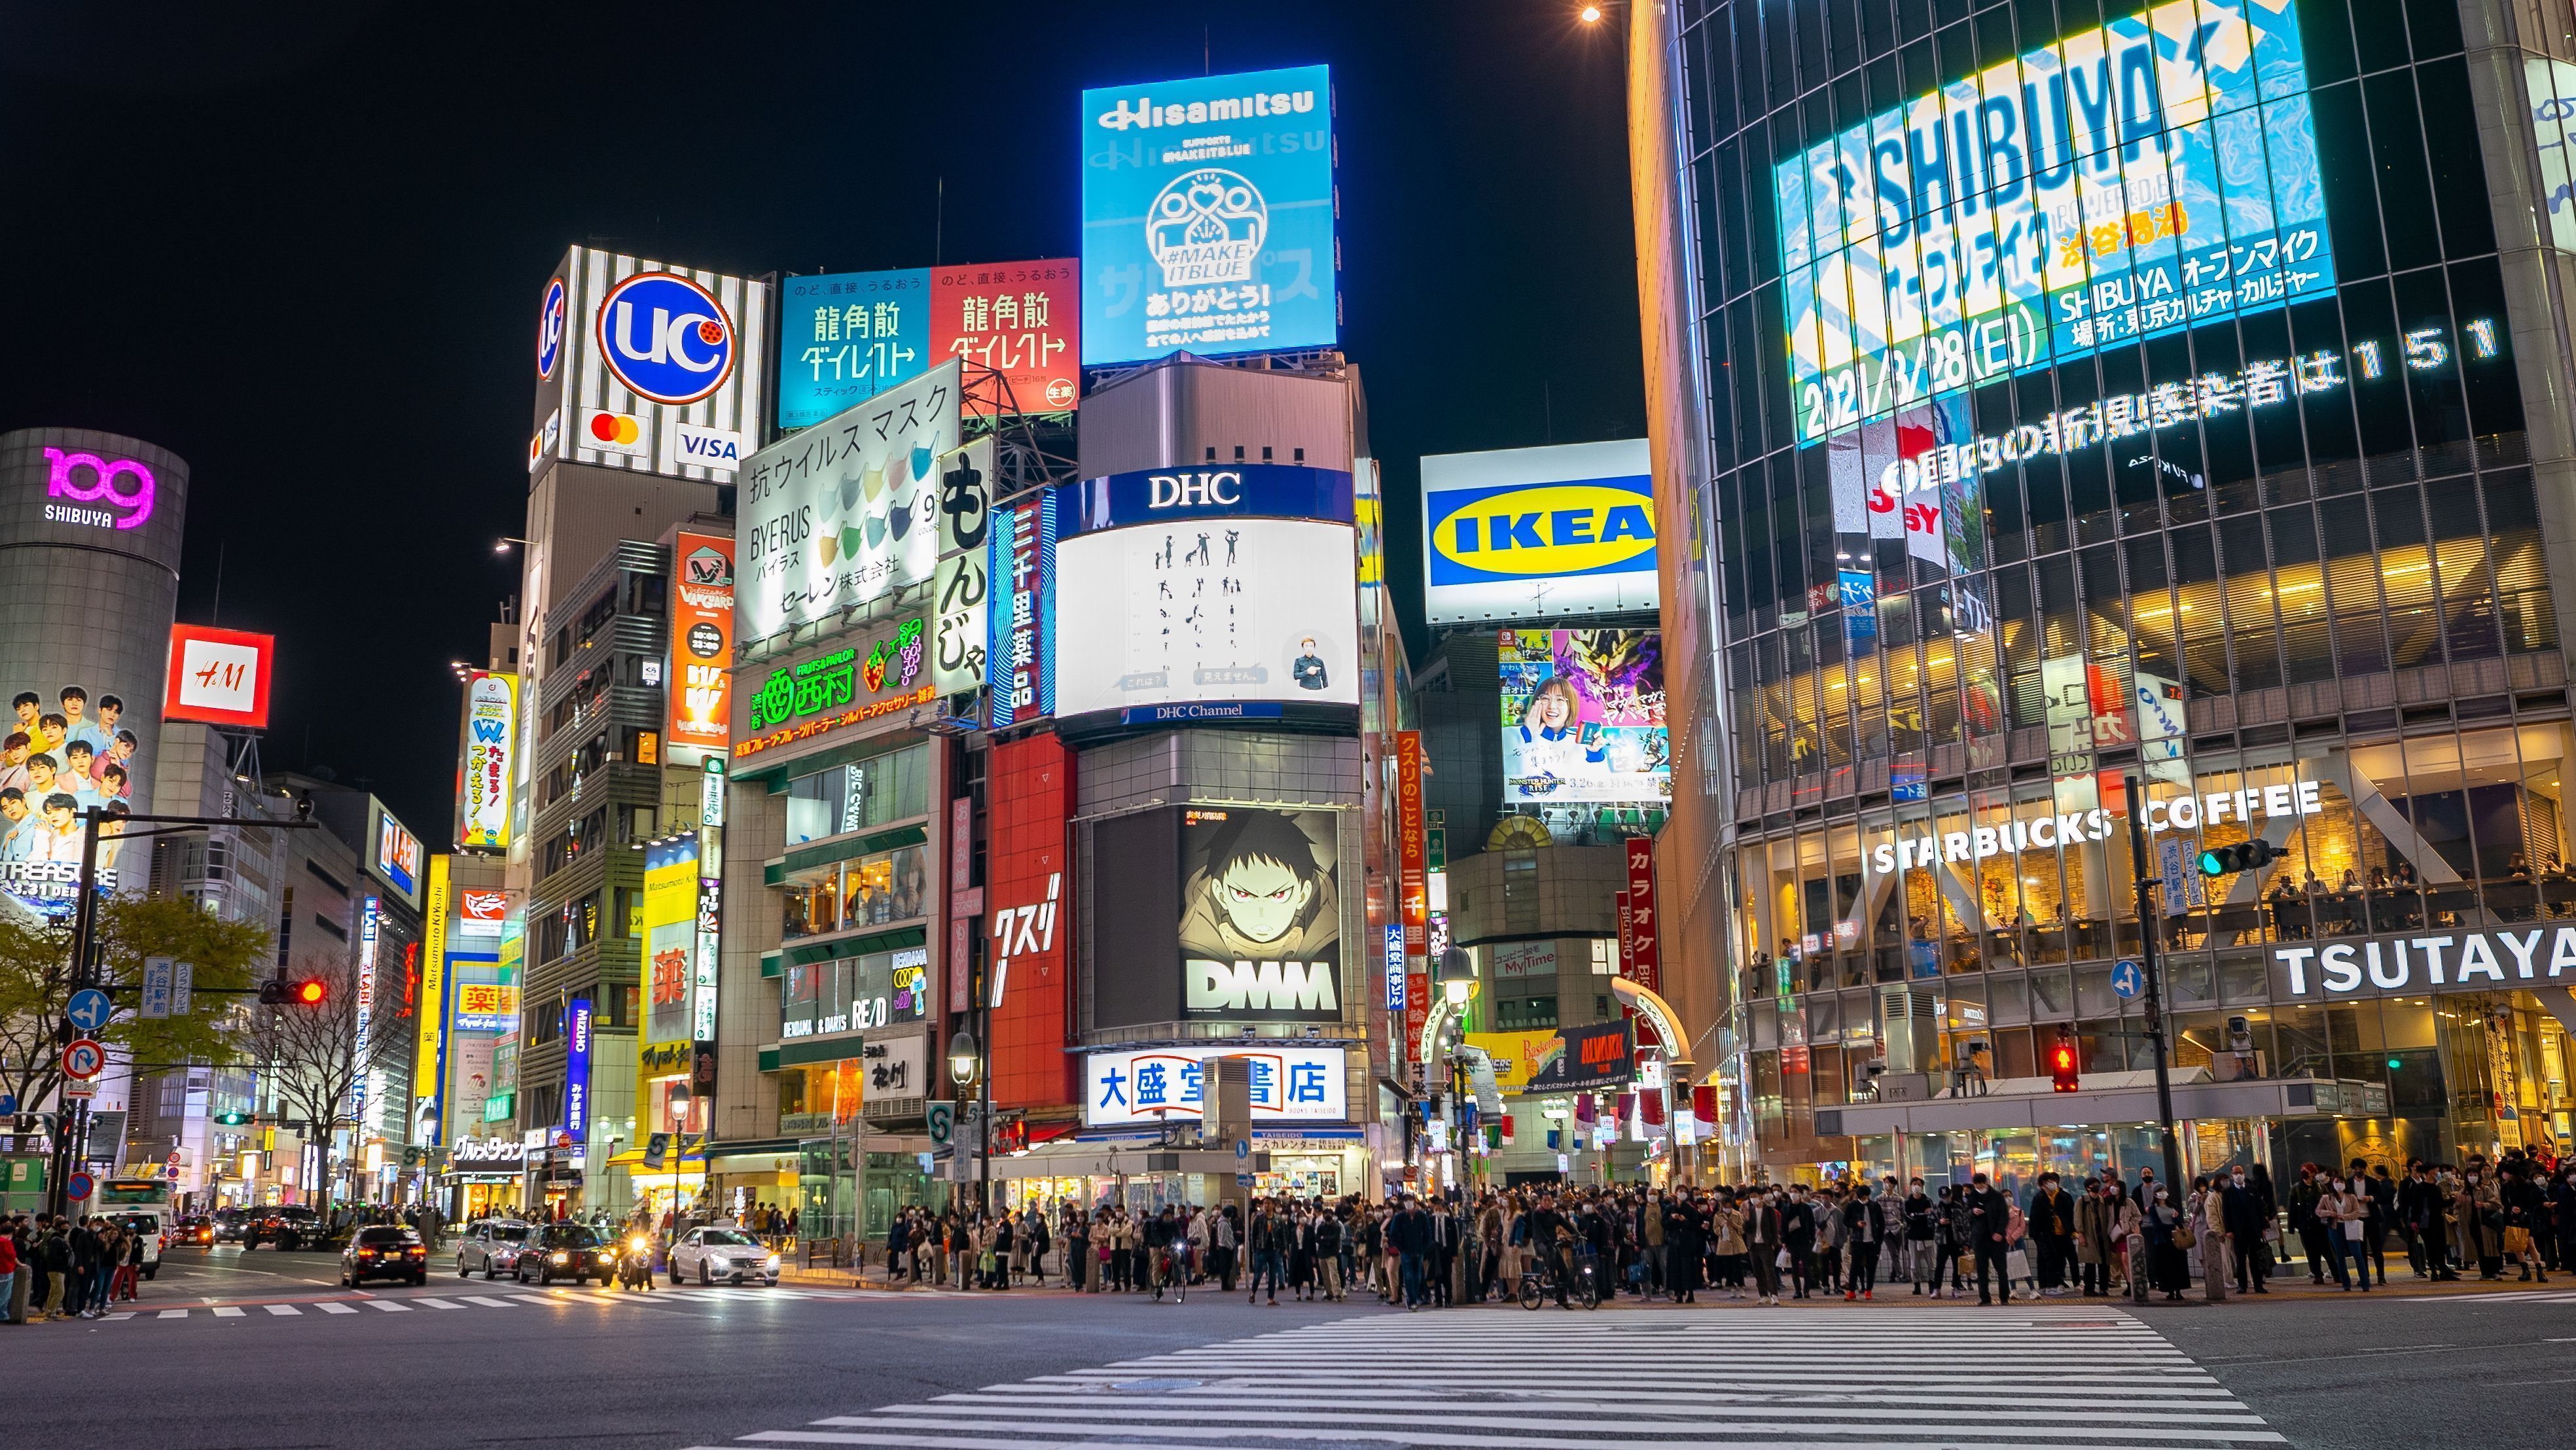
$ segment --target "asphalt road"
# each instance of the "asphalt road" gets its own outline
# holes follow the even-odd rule
[[[2230,1444],[2280,1436],[2292,1446],[2477,1444],[2483,1450],[2565,1444],[2561,1408],[2576,1385],[2576,1281],[2554,1280],[2549,1295],[2413,1297],[2405,1281],[2377,1294],[2143,1307],[2134,1316],[2058,1299],[2028,1311],[1895,1302],[1782,1311],[1731,1303],[1594,1316],[1498,1309],[1405,1315],[1368,1303],[1261,1308],[1205,1291],[1181,1305],[1112,1296],[730,1290],[605,1296],[593,1287],[548,1292],[436,1273],[428,1285],[341,1290],[333,1257],[227,1249],[173,1254],[132,1318],[4,1329],[11,1444],[90,1444],[105,1416],[125,1443],[185,1445],[197,1450],[498,1445],[691,1448],[853,1416],[819,1433],[862,1444],[939,1444],[930,1430],[868,1427],[868,1412],[995,1387],[1054,1404],[1066,1383],[1015,1384],[1153,1357],[1284,1352],[1323,1391],[1368,1395],[1361,1408],[1406,1410],[1404,1386],[1360,1382],[1392,1365],[1456,1363],[1496,1372],[1457,1391],[1516,1415],[1515,1370],[1562,1344],[1575,1367],[1549,1378],[1616,1402],[1623,1376],[1681,1363],[1685,1328],[1721,1389],[1785,1365],[1867,1390],[1925,1354],[1924,1388],[1960,1396],[1919,1434],[1792,1424],[1755,1431],[1747,1417],[1824,1412],[1783,1408],[1846,1397],[1683,1393],[1681,1413],[1706,1418],[1622,1432],[1633,1443],[1662,1437],[1931,1444],[1983,1439],[1995,1404],[2044,1393],[2061,1343],[2072,1366],[2099,1344],[2162,1337],[2141,1375],[2190,1375],[2214,1394],[2261,1418]],[[1430,1443],[1458,1443],[1454,1402],[1397,1420]],[[1359,1425],[1289,1445],[1385,1444]],[[1195,1383],[1147,1367],[1102,1390]],[[1276,1394],[1287,1427],[1311,1398],[1289,1381]],[[994,1433],[949,1443],[1050,1445],[1069,1441]],[[1232,1443],[1241,1430],[1160,1439],[1133,1443]],[[1471,1443],[1519,1444],[1511,1424],[1497,1421]],[[2099,1362],[2111,1394],[2129,1382],[2122,1364]],[[1075,1426],[1091,1444],[1110,1440],[1117,1426]],[[2015,1445],[2051,1444],[2042,1429],[2013,1435]],[[1117,1415],[1040,1407],[1007,1413]]]

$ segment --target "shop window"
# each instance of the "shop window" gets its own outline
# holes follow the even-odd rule
[[[1558,999],[1552,995],[1541,997],[1499,998],[1496,1003],[1497,1030],[1509,1032],[1552,1028],[1558,1026]]]
[[[930,759],[926,741],[863,760],[792,778],[788,784],[786,843],[791,845],[872,828],[927,814]]]

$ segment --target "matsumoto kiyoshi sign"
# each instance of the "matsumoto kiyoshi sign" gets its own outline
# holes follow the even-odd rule
[[[2446,931],[2296,943],[2280,943],[2269,949],[2275,986],[2291,998],[2336,997],[2456,991],[2505,990],[2540,984],[2576,987],[2576,925]]]
[[[1779,161],[1774,173],[1790,359],[1802,439],[1817,439],[1932,395],[2125,342],[2329,292],[2336,284],[2297,10],[2291,0],[2167,0],[1961,77]]]
[[[2121,818],[2099,807],[2079,811],[2020,817],[1963,831],[1936,832],[1926,829],[1881,840],[1871,850],[1870,867],[1879,874],[2108,840]],[[2256,821],[2320,814],[2323,809],[2318,782],[2298,781],[2146,802],[2144,822],[2148,834],[2197,830],[2232,823],[2250,829]]]

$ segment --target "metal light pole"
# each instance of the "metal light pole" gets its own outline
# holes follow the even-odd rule
[[[2149,874],[2146,838],[2143,825],[2144,799],[2140,777],[2126,774],[2123,779],[2133,857],[2136,900],[2140,928],[2147,1034],[2153,1053],[2153,1067],[2168,1191],[2179,1206],[2182,1180],[2181,1163],[2169,1071],[2157,943],[2160,920],[2153,891],[2161,882]]]

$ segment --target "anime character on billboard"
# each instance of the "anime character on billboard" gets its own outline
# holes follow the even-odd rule
[[[1184,838],[1185,876],[1179,937],[1184,958],[1229,961],[1320,960],[1331,956],[1338,939],[1339,907],[1327,845],[1322,852],[1295,813],[1249,808],[1232,808],[1195,816]],[[1333,818],[1329,812],[1306,812],[1329,834]]]
[[[1498,665],[1503,686],[1506,799],[1515,803],[1643,801],[1669,795],[1669,748],[1658,636],[1650,630],[1504,630]]]

